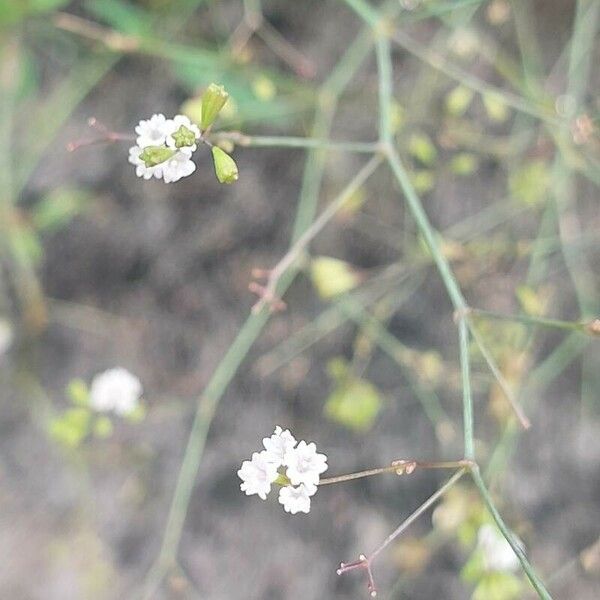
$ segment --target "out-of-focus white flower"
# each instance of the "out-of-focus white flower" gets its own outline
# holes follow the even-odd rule
[[[167,136],[172,132],[173,122],[167,119],[164,114],[154,114],[149,120],[141,120],[135,129],[137,135],[136,142],[137,146],[144,148],[150,146],[159,146],[165,144]]]
[[[508,542],[496,527],[490,524],[485,524],[478,530],[477,543],[478,549],[482,552],[485,569],[492,571],[514,571],[518,569],[520,564],[516,555]]]
[[[119,367],[108,370],[95,376],[91,382],[89,399],[91,408],[99,412],[114,412],[119,415],[127,415],[133,412],[138,406],[143,389],[140,380],[124,368]]]
[[[284,431],[280,426],[276,426],[276,427],[272,436],[263,439],[263,444],[271,459],[278,467],[282,465],[284,460],[285,454],[296,446],[296,441],[288,429]]]
[[[11,325],[8,321],[4,319],[0,319],[0,357],[7,352],[12,344],[14,337],[13,329]]]
[[[175,136],[174,135],[182,127],[193,135],[194,139],[196,140],[200,139],[201,133],[199,127],[193,123],[191,121],[186,115],[176,115],[173,119],[168,121],[168,128],[169,132],[166,138],[166,145],[173,149],[181,148],[181,144],[178,144]],[[194,143],[185,145],[192,153],[197,149],[197,145]]]
[[[271,488],[271,484],[276,480],[278,476],[277,467],[269,458],[267,451],[262,451],[253,453],[251,461],[244,461],[237,473],[242,481],[240,489],[248,495],[257,494],[261,499],[265,500]]]
[[[287,451],[284,457],[284,464],[287,468],[286,474],[293,486],[303,484],[309,486],[314,486],[318,485],[321,474],[327,470],[327,455],[316,453],[316,445],[312,442],[307,444],[303,439],[295,448]]]
[[[303,484],[296,487],[292,486],[282,487],[279,493],[279,503],[283,505],[284,510],[289,513],[294,514],[299,513],[297,512],[309,513],[311,504],[310,497],[315,494],[317,489],[316,486],[307,486]]]
[[[195,171],[196,167],[195,163],[191,159],[191,151],[187,148],[181,148],[176,154],[166,161],[156,167],[162,167],[162,175],[165,183],[173,183],[184,177],[191,175]]]
[[[153,176],[158,179],[162,178],[163,174],[163,164],[148,167],[140,157],[140,155],[144,150],[138,146],[134,146],[129,149],[129,162],[136,166],[136,174],[138,177],[142,177],[147,180],[151,179]]]

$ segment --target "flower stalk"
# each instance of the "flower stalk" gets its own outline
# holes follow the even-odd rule
[[[418,469],[424,470],[427,469],[470,469],[475,465],[474,461],[465,459],[454,461],[421,461],[409,459],[400,459],[392,462],[389,466],[370,469],[353,473],[330,477],[320,479],[319,486],[323,485],[346,482],[363,478],[382,474],[393,473],[400,475],[409,475]]]

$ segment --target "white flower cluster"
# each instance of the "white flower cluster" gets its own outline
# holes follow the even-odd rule
[[[129,160],[136,168],[136,175],[147,180],[152,178],[163,179],[165,183],[172,183],[195,172],[196,166],[191,157],[193,153],[197,148],[196,140],[200,139],[200,129],[184,115],[177,115],[172,119],[168,119],[162,114],[154,114],[149,120],[141,120],[135,129],[137,136],[135,145],[129,149]],[[158,157],[158,151],[162,151],[165,160],[157,164],[153,164],[156,160],[144,160],[145,150],[153,150]]]
[[[287,513],[295,514],[299,512],[308,513],[310,509],[311,498],[316,492],[321,474],[327,470],[327,455],[316,453],[316,444],[303,441],[297,442],[290,432],[277,425],[272,436],[263,439],[264,450],[253,453],[251,460],[243,462],[237,474],[242,481],[240,488],[248,495],[256,494],[264,501],[271,490],[271,484],[276,482],[282,485],[279,494],[279,502]],[[282,466],[285,472],[278,472]]]
[[[119,367],[108,370],[95,376],[91,383],[89,398],[90,407],[94,410],[100,412],[113,412],[121,416],[128,415],[137,410],[143,389],[140,380],[124,368]]]

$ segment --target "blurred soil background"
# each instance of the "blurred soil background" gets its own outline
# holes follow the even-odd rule
[[[274,267],[289,245],[306,155],[303,149],[237,147],[234,153],[241,175],[235,186],[218,185],[208,151],[199,148],[195,175],[172,185],[137,179],[123,143],[91,145],[67,153],[68,142],[96,135],[85,123],[92,116],[116,131],[130,131],[141,118],[195,109],[197,95],[211,81],[225,84],[235,102],[218,127],[252,134],[310,136],[318,88],[364,26],[343,1],[323,0],[263,1],[264,18],[315,70],[307,79],[258,34],[233,56],[229,38],[244,17],[238,1],[102,0],[9,2],[0,8],[3,94],[17,99],[2,112],[2,224],[0,313],[7,340],[0,361],[0,597],[13,600],[134,599],[159,552],[174,488],[199,397],[256,300],[248,290],[253,268]],[[286,295],[287,310],[273,316],[218,405],[193,491],[176,566],[154,594],[154,598],[301,600],[367,597],[365,582],[359,572],[337,577],[336,566],[371,550],[446,480],[444,473],[387,476],[321,489],[309,515],[287,516],[273,498],[266,502],[241,494],[236,471],[278,423],[327,453],[331,475],[388,464],[394,458],[452,459],[462,456],[462,405],[456,329],[450,303],[390,172],[382,167],[311,245],[311,255],[341,259],[361,283],[345,295],[321,289],[337,274],[306,266]],[[443,246],[471,306],[503,313],[549,316],[570,321],[593,317],[597,305],[600,215],[595,165],[600,157],[597,133],[599,44],[586,48],[592,67],[578,114],[590,117],[558,147],[551,125],[468,89],[397,45],[394,50],[397,143],[434,226],[443,233]],[[500,508],[556,598],[596,600],[600,589],[600,374],[597,341],[578,333],[482,319],[480,331],[533,424],[522,432],[477,349],[473,348],[477,454]],[[569,101],[565,93],[576,6],[567,0],[514,2],[491,0],[428,17],[442,1],[402,3],[397,29],[487,83],[527,98]],[[381,598],[469,599],[477,583],[461,572],[475,548],[472,529],[484,512],[466,477],[433,520],[429,511],[377,560],[375,572]],[[110,438],[89,437],[69,447],[54,437],[49,423],[69,409],[68,384],[116,365],[126,367],[143,381],[147,416],[138,424],[116,419]],[[341,97],[331,138],[373,142],[377,136],[377,70],[371,51]],[[364,156],[329,150],[319,207],[333,199],[366,161]],[[95,24],[97,36],[65,30],[63,12]],[[563,248],[579,272],[579,304]],[[573,178],[566,197],[556,197],[563,176]],[[525,583],[515,597],[535,597]],[[382,331],[395,337],[387,352]],[[123,48],[123,39],[144,43]],[[532,252],[538,236],[543,250]]]

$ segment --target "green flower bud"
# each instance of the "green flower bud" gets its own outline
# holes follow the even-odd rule
[[[172,134],[172,136],[175,142],[175,146],[178,148],[192,146],[196,143],[196,138],[194,132],[189,129],[182,124],[177,131]]]
[[[216,146],[212,146],[212,151],[216,175],[220,183],[225,183],[229,184],[238,180],[238,169],[234,160],[225,152],[220,148]]]
[[[202,131],[208,129],[213,123],[221,110],[229,98],[229,94],[225,91],[224,87],[213,83],[208,86],[202,97],[201,122]]]
[[[175,151],[164,146],[147,146],[140,155],[139,158],[144,161],[146,167],[152,167],[162,163],[174,156]]]

